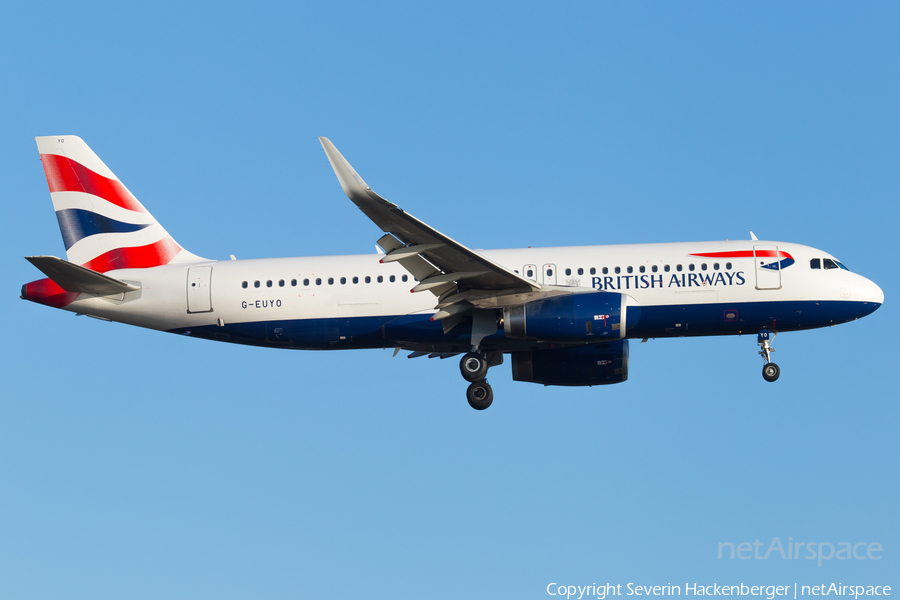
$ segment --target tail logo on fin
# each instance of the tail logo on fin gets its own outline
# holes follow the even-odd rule
[[[42,153],[41,158],[48,184],[51,194],[55,192],[83,192],[103,199],[115,205],[130,211],[147,213],[147,211],[127,189],[118,180],[105,177],[95,172],[75,161],[59,155]]]
[[[132,268],[148,268],[168,264],[178,257],[179,261],[201,259],[183,250],[156,220],[81,139],[75,136],[52,136],[36,138],[45,174],[69,261],[101,273],[113,270]]]

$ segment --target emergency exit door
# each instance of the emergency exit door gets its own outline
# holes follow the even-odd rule
[[[211,275],[212,267],[208,266],[201,267],[192,267],[188,269],[187,288],[187,313],[193,313],[212,312],[211,299]]]
[[[542,273],[543,283],[549,285],[557,285],[557,270],[555,264],[544,264],[542,268]]]

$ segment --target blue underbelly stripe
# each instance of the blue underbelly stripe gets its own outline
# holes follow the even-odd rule
[[[209,339],[245,344],[300,349],[338,349],[425,346],[439,350],[450,346],[468,348],[471,323],[464,322],[445,335],[439,322],[431,322],[429,314],[397,316],[293,319],[227,324],[222,328],[215,325],[174,329],[169,332]],[[855,320],[873,312],[881,305],[869,302],[841,301],[783,301],[652,306],[642,306],[640,320],[627,328],[627,337],[632,339],[692,336],[708,336],[752,334],[766,327],[784,332],[824,327]],[[502,351],[519,350],[525,342],[505,338],[502,329],[483,340],[483,346]]]

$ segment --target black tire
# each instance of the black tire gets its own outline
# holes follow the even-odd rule
[[[479,411],[484,410],[492,404],[493,398],[493,392],[491,386],[485,381],[478,381],[469,385],[466,394],[469,405],[474,409]]]
[[[486,376],[488,368],[487,362],[483,354],[476,353],[471,352],[464,355],[460,362],[460,370],[463,378],[470,382],[476,382],[484,380]]]
[[[779,378],[780,374],[780,369],[777,364],[771,362],[764,365],[762,372],[763,378],[768,382],[774,382]]]

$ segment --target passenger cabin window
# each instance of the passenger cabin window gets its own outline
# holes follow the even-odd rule
[[[366,284],[371,283],[371,278],[370,276],[366,276],[364,280]]]
[[[391,275],[389,279],[392,283],[396,281],[396,277],[395,275]]]
[[[403,274],[401,278],[403,282],[407,282],[408,280],[408,276]]]
[[[720,267],[719,263],[714,263],[713,267],[717,272],[720,268]]]
[[[554,274],[553,273],[552,269],[547,269],[546,273],[548,277],[550,277]]]
[[[267,286],[271,288],[273,284],[272,280],[268,280],[266,284]]]
[[[689,267],[689,271],[693,271],[695,270],[695,266],[694,264],[690,264]]]
[[[627,273],[633,273],[633,267],[629,266],[628,268],[627,266]]]
[[[608,274],[609,271],[607,267],[603,267],[602,272],[604,275]]]
[[[258,280],[254,282],[254,286],[255,288],[259,288],[260,286],[260,280],[259,282]]]
[[[297,279],[292,279],[291,281],[291,285],[292,287],[296,287],[297,285]]]
[[[621,272],[621,268],[617,266],[618,267],[615,267],[614,271],[616,274],[620,274]]]
[[[328,283],[329,285],[333,285],[334,283],[334,278],[328,278]]]
[[[282,278],[282,280],[279,280],[279,287],[283,287],[285,286],[285,282]]]
[[[707,265],[708,264],[704,263],[702,264],[701,265],[701,270],[706,271],[707,269]]]
[[[316,285],[318,286],[322,284],[322,280],[321,278],[317,278],[315,281]]]
[[[827,270],[831,269],[835,269],[839,268],[832,259],[827,258],[822,260],[823,264],[823,268]]]
[[[676,271],[681,272],[683,269],[681,264],[677,264],[679,265],[676,265]]]
[[[377,281],[378,283],[382,283],[383,281],[383,276],[379,276],[381,275],[377,276]]]
[[[354,284],[358,284],[359,282],[359,278],[358,276],[354,276],[352,279],[352,281]]]
[[[596,273],[596,268],[592,267],[590,269],[590,273],[591,275],[595,275]]]
[[[303,285],[304,287],[308,287],[310,282],[311,281],[307,278],[303,280]]]
[[[583,275],[584,273],[584,269],[582,268],[578,268],[577,273],[579,275]]]
[[[565,270],[565,274],[568,276],[570,276],[572,272],[570,267]]]
[[[243,281],[242,284],[242,288],[244,288],[244,289],[248,288],[248,283],[247,281]]]
[[[532,277],[535,275],[531,269],[528,269],[526,273],[527,277],[531,278]]]
[[[658,272],[658,266],[656,265],[652,265],[651,270],[654,273]]]
[[[639,272],[642,273],[646,272],[646,267],[642,265],[639,268]]]
[[[670,264],[669,266],[668,264],[664,266],[664,271],[666,272],[670,272]]]
[[[726,270],[731,270],[732,268],[732,263],[728,262],[727,264],[726,262]]]
[[[810,260],[810,268],[813,269],[821,269],[820,259],[819,258],[815,258]]]

